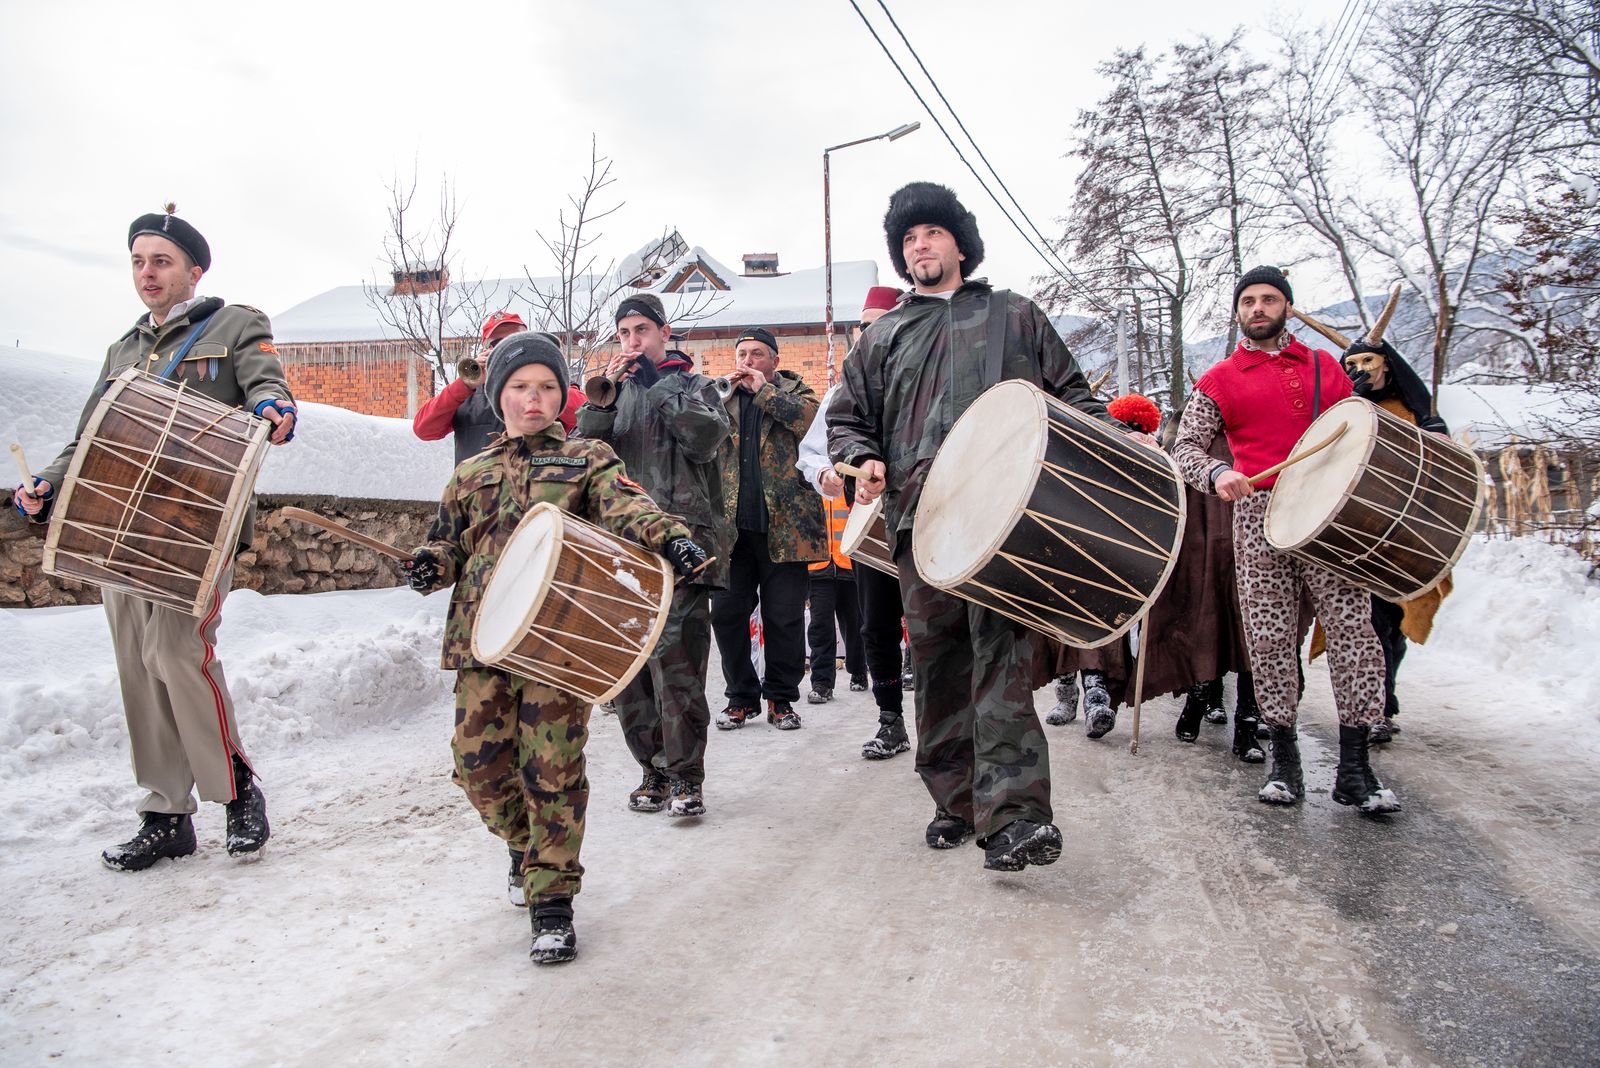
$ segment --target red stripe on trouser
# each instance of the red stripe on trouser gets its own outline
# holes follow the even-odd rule
[[[199,626],[199,636],[205,650],[200,670],[212,691],[220,734],[227,763],[231,795],[235,800],[238,795],[237,785],[234,775],[232,761],[233,749],[227,727],[226,706],[220,689],[208,670],[210,664],[215,659],[213,646],[206,638],[206,632],[219,614],[222,598],[214,591],[210,610]]]

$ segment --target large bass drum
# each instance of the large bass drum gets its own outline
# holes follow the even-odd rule
[[[1397,602],[1414,598],[1439,584],[1459,557],[1480,520],[1486,497],[1484,470],[1475,454],[1456,443],[1401,420],[1361,397],[1351,397],[1336,403],[1314,421],[1294,449],[1295,453],[1345,428],[1337,442],[1278,474],[1264,517],[1265,537],[1272,546],[1329,571],[1385,599]]]
[[[472,655],[477,660],[598,704],[618,694],[646,663],[665,625],[674,587],[671,569],[663,558],[545,502],[534,506],[518,524],[491,572],[481,596],[471,638]]]
[[[918,571],[926,582],[1001,613],[1068,645],[1091,649],[1120,638],[1147,609],[1170,575],[1184,527],[1185,499],[1177,469],[1169,457],[1047,395],[1029,382],[1008,380],[989,389],[956,421],[927,474],[913,527],[913,551]]]
[[[219,575],[233,557],[271,427],[250,414],[133,368],[110,382],[87,422],[51,514],[42,563],[46,573],[125,593],[197,616],[206,612]]]

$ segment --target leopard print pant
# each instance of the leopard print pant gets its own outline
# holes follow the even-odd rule
[[[1233,526],[1237,578],[1258,703],[1264,723],[1270,726],[1292,726],[1296,720],[1299,694],[1296,639],[1301,585],[1307,589],[1327,636],[1328,659],[1338,717],[1342,725],[1369,726],[1382,720],[1385,697],[1385,660],[1371,622],[1371,595],[1325,570],[1272,548],[1265,538],[1264,517],[1270,494],[1259,492],[1234,503]]]

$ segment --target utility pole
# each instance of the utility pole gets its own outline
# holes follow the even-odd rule
[[[1119,395],[1126,395],[1130,392],[1127,335],[1126,312],[1124,308],[1119,306],[1116,313],[1116,366]]]

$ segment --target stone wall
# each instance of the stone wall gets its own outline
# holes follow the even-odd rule
[[[378,553],[320,529],[283,517],[281,508],[297,506],[338,521],[407,551],[419,544],[438,507],[435,502],[375,500],[319,497],[258,496],[254,547],[238,556],[233,586],[268,593],[312,592],[392,587],[401,584],[396,565]],[[0,607],[35,607],[99,603],[99,588],[43,574],[41,566],[45,527],[23,522],[11,504],[9,489],[0,495]]]

